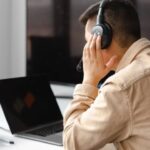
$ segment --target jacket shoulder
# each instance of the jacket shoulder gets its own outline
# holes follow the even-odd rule
[[[150,62],[145,62],[145,60],[141,60],[139,59],[134,61],[126,67],[121,70],[118,72],[114,74],[114,75],[107,79],[103,85],[104,86],[108,84],[113,84],[117,85],[121,90],[122,88],[122,90],[127,88],[134,84],[134,83],[139,81],[139,80],[144,78],[149,75],[150,75]]]

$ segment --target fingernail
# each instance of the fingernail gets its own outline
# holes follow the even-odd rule
[[[101,38],[101,35],[98,35],[98,38]]]
[[[94,38],[98,37],[97,36],[96,32],[94,35]]]

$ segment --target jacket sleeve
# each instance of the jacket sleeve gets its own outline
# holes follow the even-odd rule
[[[64,149],[67,150],[96,150],[103,147],[106,143],[118,142],[130,136],[131,130],[130,119],[131,121],[131,116],[129,108],[128,99],[126,92],[116,85],[112,83],[109,83],[103,86],[99,92],[97,88],[90,85],[80,84],[75,87],[73,99],[67,108],[64,115],[64,131],[63,135]]]

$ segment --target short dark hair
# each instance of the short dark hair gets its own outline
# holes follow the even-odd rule
[[[140,23],[139,18],[137,12],[135,8],[131,2],[126,0],[113,0],[111,1],[106,1],[103,10],[104,8],[104,21],[108,23],[112,28],[113,36],[121,47],[129,47],[134,41],[138,40],[141,36]],[[79,19],[81,23],[82,23],[85,25],[88,19],[96,15],[97,15],[99,7],[99,2],[92,5],[84,11],[81,15]]]

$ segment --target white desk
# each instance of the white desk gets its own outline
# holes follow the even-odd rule
[[[0,129],[0,137],[3,136],[7,136],[6,138],[12,139],[15,143],[16,144],[8,144],[0,141],[0,150],[34,150],[63,150],[63,147],[40,142],[32,140],[16,137],[14,136],[10,133],[8,133]],[[51,86],[53,91],[56,96],[60,97],[65,95],[66,96],[72,96],[73,90],[74,90],[74,86],[68,86],[62,85],[52,84]],[[57,101],[60,107],[61,112],[63,113],[66,107],[71,99],[65,98],[57,98]],[[2,110],[0,106],[0,126],[5,128],[8,129],[9,129],[8,125],[6,121]],[[111,144],[107,144],[102,150],[114,150],[114,148]]]

